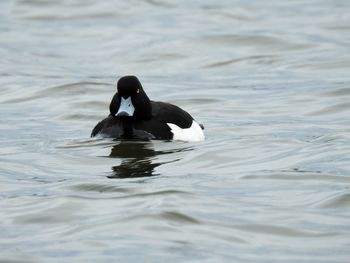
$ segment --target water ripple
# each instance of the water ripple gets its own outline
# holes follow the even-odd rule
[[[187,1],[133,0],[129,1],[59,0],[55,1],[31,0],[2,0],[0,4],[0,186],[0,232],[1,262],[54,262],[60,259],[70,262],[90,261],[103,262],[141,262],[148,258],[156,262],[348,262],[350,233],[349,214],[350,155],[349,102],[350,89],[349,66],[349,2],[344,0],[326,1]],[[118,77],[128,74],[137,74],[151,99],[173,103],[186,110],[205,126],[206,140],[198,143],[153,141],[143,142],[89,138],[92,128],[109,113],[108,108]]]

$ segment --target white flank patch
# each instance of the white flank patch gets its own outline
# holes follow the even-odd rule
[[[205,138],[203,131],[199,124],[195,121],[193,121],[191,127],[183,129],[176,125],[172,123],[168,123],[166,124],[170,127],[172,134],[173,132],[173,140],[190,141],[203,141]]]

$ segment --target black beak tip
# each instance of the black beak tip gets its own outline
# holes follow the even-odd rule
[[[118,113],[117,112],[116,117],[126,117],[130,116],[129,113],[125,112],[126,111],[122,111]]]

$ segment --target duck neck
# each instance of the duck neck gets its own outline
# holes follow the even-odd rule
[[[134,115],[135,119],[140,120],[147,120],[151,118],[152,114],[152,106],[150,100],[146,101],[148,102],[144,102],[142,108],[136,108],[135,111]]]

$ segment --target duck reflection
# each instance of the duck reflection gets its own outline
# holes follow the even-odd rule
[[[108,178],[128,178],[147,177],[159,175],[158,173],[155,173],[155,168],[163,164],[178,161],[179,159],[170,160],[170,161],[157,162],[155,157],[162,155],[191,150],[191,147],[185,147],[168,150],[162,150],[158,151],[154,150],[154,146],[152,142],[128,141],[121,141],[112,147],[109,157],[121,159],[121,164],[116,166],[112,166],[112,175],[108,176]]]

